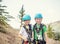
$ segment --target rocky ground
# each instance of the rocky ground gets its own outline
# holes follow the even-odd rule
[[[21,40],[18,36],[18,31],[10,27],[5,27],[0,25],[0,44],[21,44]]]
[[[18,36],[19,31],[15,29],[14,29],[8,25],[6,26],[8,27],[6,27],[2,25],[0,25],[0,44],[21,44],[21,40]],[[54,39],[46,38],[48,39],[48,43],[46,44],[60,44],[60,41],[52,40]]]

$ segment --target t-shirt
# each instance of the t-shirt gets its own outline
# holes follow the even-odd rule
[[[28,38],[28,34],[26,30],[28,30],[24,28],[24,26],[22,27],[21,28],[19,34],[20,34],[25,37]],[[25,26],[26,27],[26,28],[31,29],[32,32],[32,26],[30,23],[29,26]],[[29,27],[30,25],[31,27]],[[31,30],[29,30],[29,31],[30,31]]]
[[[28,35],[24,27],[23,26],[20,30],[19,34],[20,34],[25,37],[28,38]]]
[[[37,40],[39,39],[42,40],[42,28],[39,32],[38,34],[36,31],[37,30],[33,28],[34,35],[34,39]],[[46,32],[46,28],[47,29],[45,25],[43,27],[44,32]],[[39,26],[38,25],[38,27],[39,27]]]

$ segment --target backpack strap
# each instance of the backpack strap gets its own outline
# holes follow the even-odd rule
[[[41,24],[42,34],[42,38],[44,42],[44,31],[43,26],[45,25]]]
[[[24,26],[23,26],[25,29],[28,35],[29,34],[32,38],[32,29],[31,24],[27,25],[29,26],[29,29],[28,29]]]
[[[29,25],[29,31],[31,32],[29,32],[31,36],[32,39],[32,27],[30,23]]]
[[[28,35],[28,39],[27,37],[29,44],[31,44],[32,32],[32,28],[30,24],[29,25],[29,30],[24,26],[23,26],[25,29]]]
[[[37,33],[39,33],[41,29],[42,29],[44,25],[42,24],[40,24],[40,27],[38,31],[37,29],[39,28],[36,27],[36,23],[33,28],[34,29],[35,29]]]
[[[44,29],[43,28],[44,24],[40,24],[40,27],[39,32],[42,28],[42,38],[44,42]],[[33,28],[33,29],[37,29],[36,24],[35,24]],[[34,34],[35,36],[35,33]]]

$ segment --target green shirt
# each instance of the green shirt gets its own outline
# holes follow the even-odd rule
[[[41,39],[42,37],[42,30],[40,30],[38,34],[36,31],[37,30],[33,28],[34,35],[34,39],[37,40],[38,38],[37,34],[38,35],[39,33]],[[46,26],[44,24],[43,29],[45,33],[46,31]],[[37,27],[40,28],[40,26]]]

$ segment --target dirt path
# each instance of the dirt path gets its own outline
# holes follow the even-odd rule
[[[48,43],[46,44],[60,44],[60,41],[57,41],[52,39],[48,39]]]

